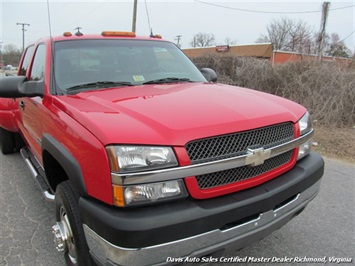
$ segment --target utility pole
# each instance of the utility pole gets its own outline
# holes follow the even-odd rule
[[[180,49],[181,47],[180,42],[182,35],[178,35],[176,36],[177,44],[176,44]]]
[[[322,16],[321,20],[320,31],[318,39],[319,44],[318,48],[318,52],[319,60],[321,61],[323,56],[324,42],[325,40],[326,24],[329,11],[330,2],[323,2],[322,7]]]
[[[134,0],[133,16],[132,25],[132,32],[136,32],[136,28],[137,12],[137,4],[138,0]]]
[[[17,25],[22,25],[22,52],[24,51],[25,45],[25,33],[26,29],[25,31],[25,26],[30,26],[30,24],[26,23],[17,23]]]
[[[79,31],[81,30],[79,29],[83,29],[82,28],[78,26],[79,27],[77,27],[73,30],[77,30],[78,31],[74,34],[77,36],[83,36],[83,33]]]

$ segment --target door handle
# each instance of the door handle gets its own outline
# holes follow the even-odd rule
[[[23,111],[25,108],[25,104],[23,100],[21,100],[19,104],[20,107]]]

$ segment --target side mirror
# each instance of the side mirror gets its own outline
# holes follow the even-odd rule
[[[20,86],[25,82],[26,78],[25,76],[8,76],[0,78],[0,97],[5,98],[17,98],[22,96],[22,95],[19,90]]]
[[[28,97],[43,96],[44,94],[44,85],[43,81],[27,81],[25,76],[8,76],[0,78],[0,97],[3,98],[13,98]]]
[[[43,97],[44,95],[44,81],[42,80],[40,81],[27,81],[21,84],[21,85],[19,88],[21,94],[25,97],[34,97],[38,96]]]
[[[217,76],[216,72],[212,69],[208,68],[202,68],[200,71],[207,80],[207,81],[212,82],[217,82]]]

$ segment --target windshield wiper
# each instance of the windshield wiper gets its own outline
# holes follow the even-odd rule
[[[166,78],[159,79],[148,81],[143,83],[144,85],[147,84],[160,84],[169,83],[186,82],[193,82],[188,78],[179,78],[173,77],[170,77]]]
[[[67,88],[66,91],[74,91],[83,89],[94,88],[106,88],[118,86],[132,86],[134,85],[130,82],[122,81],[96,81],[98,82],[94,82],[81,84]]]

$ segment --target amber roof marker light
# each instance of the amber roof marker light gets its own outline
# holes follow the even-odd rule
[[[63,35],[64,37],[68,37],[72,36],[72,33],[70,32],[64,32]]]
[[[100,34],[103,36],[107,37],[111,36],[115,36],[120,37],[118,36],[125,37],[136,37],[136,34],[134,32],[130,32],[114,31],[104,31]]]
[[[162,39],[162,36],[158,34],[156,35],[150,35],[151,39],[152,38]]]

